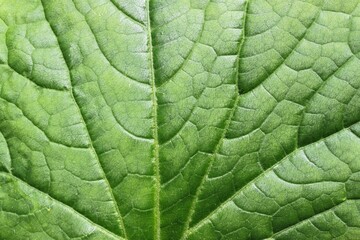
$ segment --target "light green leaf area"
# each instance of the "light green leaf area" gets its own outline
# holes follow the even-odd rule
[[[360,239],[360,0],[60,0],[0,0],[0,240],[113,240],[118,239],[141,240],[213,240],[281,239],[285,240],[328,239]]]

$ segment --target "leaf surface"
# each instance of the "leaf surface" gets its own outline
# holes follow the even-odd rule
[[[273,0],[62,0],[0,0],[0,239],[59,239],[134,239],[189,239],[357,239],[360,235],[360,42],[360,0]]]

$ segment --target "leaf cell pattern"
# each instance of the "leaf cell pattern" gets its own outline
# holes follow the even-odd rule
[[[360,233],[360,0],[61,0],[0,0],[0,239],[73,240],[142,239],[146,240],[257,239],[358,239]]]

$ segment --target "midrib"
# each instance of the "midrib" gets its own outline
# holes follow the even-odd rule
[[[146,12],[147,16],[147,22],[146,27],[147,25],[148,43],[149,59],[150,65],[149,63],[150,75],[150,82],[152,90],[152,94],[151,97],[152,101],[153,129],[154,147],[153,151],[154,159],[153,158],[154,164],[154,169],[156,186],[155,190],[154,199],[154,235],[153,239],[160,240],[160,181],[159,158],[159,148],[158,133],[157,112],[158,104],[157,106],[156,86],[154,68],[153,53],[153,49],[151,29],[150,6],[150,0],[147,0]]]

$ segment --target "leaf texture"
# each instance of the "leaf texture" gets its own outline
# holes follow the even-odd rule
[[[360,0],[116,0],[0,0],[0,239],[9,240],[27,239],[48,240],[89,239],[93,240],[130,239],[159,240],[302,239],[360,239]]]

